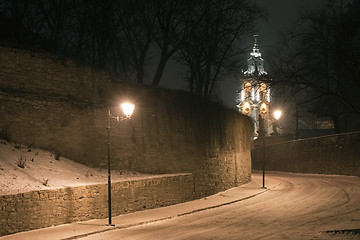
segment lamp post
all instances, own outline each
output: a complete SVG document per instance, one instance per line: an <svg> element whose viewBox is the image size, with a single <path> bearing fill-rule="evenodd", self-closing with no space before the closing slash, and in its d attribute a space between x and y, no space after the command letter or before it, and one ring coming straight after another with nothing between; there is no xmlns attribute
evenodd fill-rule
<svg viewBox="0 0 360 240"><path fill-rule="evenodd" d="M110 147L110 130L115 128L119 126L122 121L130 119L132 114L135 107L134 105L128 102L126 102L121 104L121 107L125 116L126 117L112 115L110 109L108 111L108 122L107 133L108 137L107 146L108 159L107 163L108 167L108 209L109 221L107 225L110 226L115 226L112 224L111 213L111 168ZM118 123L115 127L111 127L111 119L115 119Z"/></svg>
<svg viewBox="0 0 360 240"><path fill-rule="evenodd" d="M262 188L266 188L265 185L265 132L266 134L265 129L264 120L261 115L260 113L258 117L259 121L259 128L258 133L259 139L263 140L262 141L263 157L263 181Z"/></svg>
<svg viewBox="0 0 360 240"><path fill-rule="evenodd" d="M296 104L296 116L295 114L296 118L296 126L295 135L295 139L297 140L299 136L299 111L298 107L299 109L299 104Z"/></svg>
<svg viewBox="0 0 360 240"><path fill-rule="evenodd" d="M264 120L259 113L259 138L262 139L263 157L263 179L262 188L266 188L265 183L265 176L266 160L266 156L265 152L266 146L265 145L266 134ZM277 131L279 120L281 116L282 112L278 110L277 109L274 113L275 121L272 123L274 132L273 131L273 135L279 135L279 132Z"/></svg>

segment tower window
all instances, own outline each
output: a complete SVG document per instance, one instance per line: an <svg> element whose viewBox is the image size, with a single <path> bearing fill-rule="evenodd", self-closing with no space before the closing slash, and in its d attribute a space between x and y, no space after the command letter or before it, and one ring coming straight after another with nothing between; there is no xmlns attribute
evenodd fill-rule
<svg viewBox="0 0 360 240"><path fill-rule="evenodd" d="M251 107L249 102L246 102L243 104L242 111L244 114L249 114L251 111Z"/></svg>
<svg viewBox="0 0 360 240"><path fill-rule="evenodd" d="M267 88L267 87L265 83L261 83L260 86L260 91L262 92L266 92Z"/></svg>
<svg viewBox="0 0 360 240"><path fill-rule="evenodd" d="M245 96L246 98L251 96L251 91L252 87L251 83L247 82L246 84L245 82L244 88L245 92Z"/></svg>
<svg viewBox="0 0 360 240"><path fill-rule="evenodd" d="M260 100L267 100L265 99L266 97L267 91L267 87L265 83L261 83L260 86L259 90L260 92Z"/></svg>

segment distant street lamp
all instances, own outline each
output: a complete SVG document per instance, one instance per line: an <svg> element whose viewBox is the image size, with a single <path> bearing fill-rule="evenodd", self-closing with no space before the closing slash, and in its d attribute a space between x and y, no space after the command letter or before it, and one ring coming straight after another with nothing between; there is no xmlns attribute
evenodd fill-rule
<svg viewBox="0 0 360 240"><path fill-rule="evenodd" d="M108 162L108 209L109 219L108 226L115 226L112 224L111 217L111 175L110 146L110 130L115 128L119 126L122 121L130 119L135 107L136 106L128 102L126 102L121 104L121 107L125 117L119 116L115 116L111 114L110 109L108 111L108 128L107 126L108 139L107 144ZM111 128L111 119L115 119L118 123L119 124Z"/></svg>
<svg viewBox="0 0 360 240"><path fill-rule="evenodd" d="M274 114L275 120L272 125L273 127L273 135L279 135L279 131L278 133L277 129L279 126L279 120L281 116L282 112L278 110L274 111Z"/></svg>
<svg viewBox="0 0 360 240"><path fill-rule="evenodd" d="M266 147L265 145L266 133L264 121L264 120L259 113L259 139L262 139L263 157L263 179L262 188L266 188L265 183L265 177L266 159ZM277 109L274 113L275 120L272 124L273 128L273 133L270 135L280 135L277 129L279 126L279 120L281 116L282 112L278 110Z"/></svg>
<svg viewBox="0 0 360 240"><path fill-rule="evenodd" d="M265 129L264 120L261 115L260 113L258 117L259 123L259 128L258 132L259 140L262 140L263 156L263 183L262 188L266 188L265 185L265 152L265 136L266 132Z"/></svg>
<svg viewBox="0 0 360 240"><path fill-rule="evenodd" d="M274 110L274 116L277 121L280 119L282 112L280 110L276 110L275 112Z"/></svg>

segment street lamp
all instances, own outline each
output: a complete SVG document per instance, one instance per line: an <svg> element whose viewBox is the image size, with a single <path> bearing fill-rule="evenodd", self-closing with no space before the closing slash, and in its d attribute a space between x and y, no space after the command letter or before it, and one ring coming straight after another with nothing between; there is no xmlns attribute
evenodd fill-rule
<svg viewBox="0 0 360 240"><path fill-rule="evenodd" d="M279 131L278 133L277 129L279 126L279 120L281 116L282 112L280 110L276 110L275 112L274 110L274 114L275 120L272 125L273 127L273 135L279 135Z"/></svg>
<svg viewBox="0 0 360 240"><path fill-rule="evenodd" d="M266 132L264 123L264 119L262 117L260 113L258 117L259 123L259 128L258 132L259 140L262 140L263 160L263 181L262 188L266 188L265 185L265 155L265 138Z"/></svg>
<svg viewBox="0 0 360 240"><path fill-rule="evenodd" d="M274 110L274 116L277 121L280 119L282 112L280 110L276 110L275 112Z"/></svg>
<svg viewBox="0 0 360 240"><path fill-rule="evenodd" d="M262 146L263 152L262 150L263 155L262 159L263 167L263 171L262 176L263 174L262 188L265 188L266 190L265 182L265 178L266 160L266 152L265 154L266 149L265 142L266 136L266 132L265 127L264 120L261 116L261 114L259 114L259 139L263 140L262 141ZM279 133L277 131L279 120L281 116L282 112L278 110L277 109L274 113L275 121L272 123L274 132L273 131L272 135L279 135ZM265 111L266 113L266 108Z"/></svg>
<svg viewBox="0 0 360 240"><path fill-rule="evenodd" d="M115 128L119 126L122 121L130 119L135 107L136 106L128 102L126 102L121 104L121 107L125 117L119 116L114 116L111 112L109 108L108 113L108 124L107 131L108 139L107 144L108 162L108 209L109 219L108 226L115 226L112 224L111 217L111 175L110 146L110 130ZM118 123L115 127L111 127L111 119L115 119Z"/></svg>

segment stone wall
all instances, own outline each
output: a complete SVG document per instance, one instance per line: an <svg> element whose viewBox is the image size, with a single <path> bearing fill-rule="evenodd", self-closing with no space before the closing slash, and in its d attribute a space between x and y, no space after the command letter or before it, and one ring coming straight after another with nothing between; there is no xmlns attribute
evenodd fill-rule
<svg viewBox="0 0 360 240"><path fill-rule="evenodd" d="M326 174L334 174L345 175L360 176L360 132L351 133L334 135L290 141L278 144L268 145L265 148L266 171L267 170L307 173ZM252 150L252 161L253 169L261 170L263 166L263 160L264 150L260 145Z"/></svg>
<svg viewBox="0 0 360 240"><path fill-rule="evenodd" d="M129 98L136 106L132 119L111 130L111 156L113 169L125 169L148 173L177 173L186 172L194 174L196 196L200 197L218 192L250 181L251 175L251 142L252 124L249 118L240 114L236 110L228 109L221 105L198 97L182 91L174 91L142 85L119 82L106 72L88 67L67 59L61 59L50 54L0 47L0 137L51 151L57 154L91 166L106 166L107 158L106 141L107 114L109 107L113 113L119 114L118 102Z"/></svg>
<svg viewBox="0 0 360 240"><path fill-rule="evenodd" d="M108 217L107 187L106 183L99 185L94 185L48 190L34 191L20 194L0 196L0 236L17 232L41 228L78 221L82 221L97 218L104 218ZM191 200L195 198L193 176L190 174L179 174L175 175L162 176L132 181L128 181L112 183L112 215L115 216L124 213L148 209L175 204Z"/></svg>

